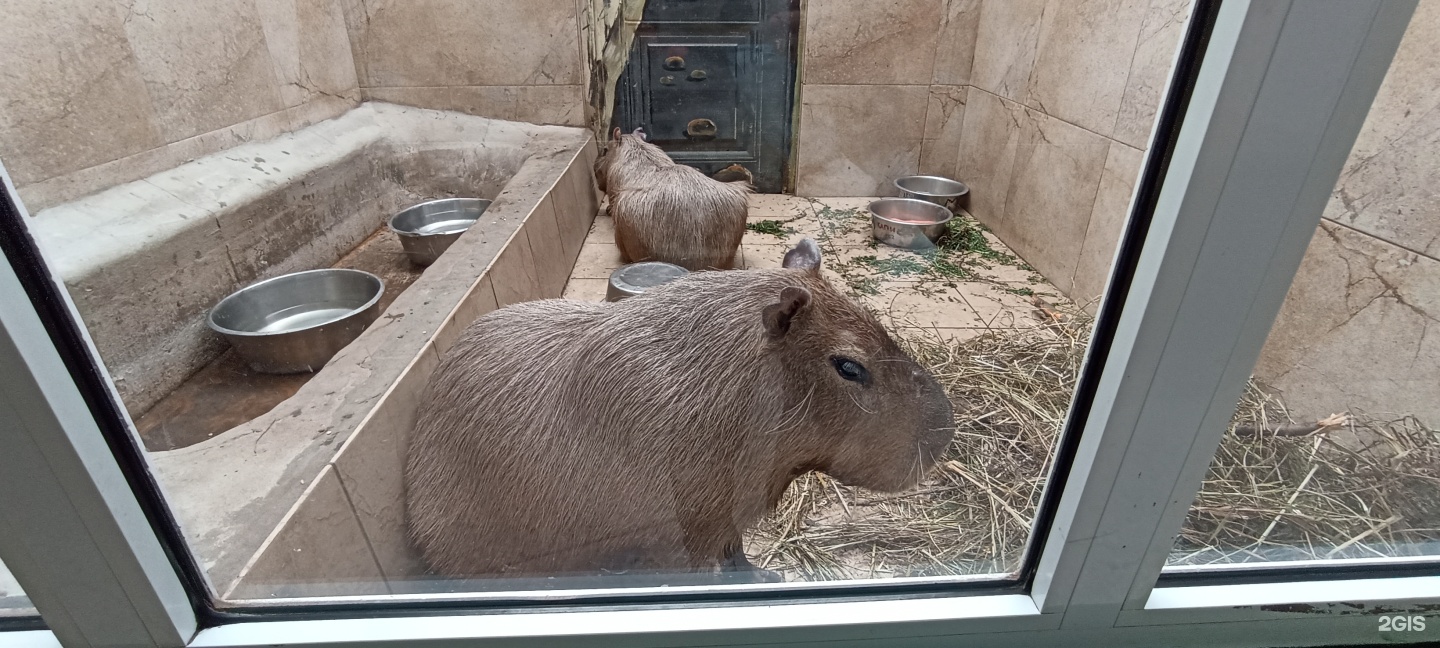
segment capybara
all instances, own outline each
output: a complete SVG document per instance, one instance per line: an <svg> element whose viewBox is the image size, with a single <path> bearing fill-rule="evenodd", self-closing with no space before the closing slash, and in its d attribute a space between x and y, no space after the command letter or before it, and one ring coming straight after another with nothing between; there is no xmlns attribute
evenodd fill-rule
<svg viewBox="0 0 1440 648"><path fill-rule="evenodd" d="M690 270L721 270L731 268L744 234L751 186L747 181L722 182L711 178L694 168L676 163L657 146L647 142L643 130L638 128L632 134L623 134L617 127L606 152L596 163L597 185L606 193L609 203L608 212L614 220L616 244L624 262L659 261L675 264Z"/></svg>
<svg viewBox="0 0 1440 648"><path fill-rule="evenodd" d="M820 470L845 483L886 492L915 486L953 438L952 405L938 382L899 348L873 315L831 286L820 274L820 249L808 238L786 254L780 269L694 273L615 304L548 299L512 305L480 317L446 351L421 399L405 467L406 501L411 537L434 573L454 577L698 572L748 580L775 580L776 574L753 568L742 551L742 532L774 507L793 479L810 470Z"/></svg>

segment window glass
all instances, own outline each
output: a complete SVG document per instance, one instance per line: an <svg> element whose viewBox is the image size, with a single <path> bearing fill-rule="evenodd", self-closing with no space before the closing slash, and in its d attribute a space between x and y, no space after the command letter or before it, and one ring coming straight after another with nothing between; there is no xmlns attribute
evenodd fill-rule
<svg viewBox="0 0 1440 648"><path fill-rule="evenodd" d="M79 311L185 540L219 599L232 602L282 598L961 576L998 580L1017 577L1066 414L1190 2L1154 0L1114 8L1059 1L865 0L545 1L386 3L213 0L135 7L85 0L83 8L29 0L0 39L8 72L0 81L0 154L30 215L26 223Z"/></svg>
<svg viewBox="0 0 1440 648"><path fill-rule="evenodd" d="M24 591L4 563L0 560L0 622L7 618L30 616L36 615L36 611Z"/></svg>
<svg viewBox="0 0 1440 648"><path fill-rule="evenodd" d="M1430 45L1440 34L1440 2L1422 0L1341 175L1231 423L1169 560L1175 566L1249 562L1409 557L1440 554L1440 349L1440 194L1433 180L1440 163L1434 153L1440 128L1440 93L1431 81L1440 69L1440 55Z"/></svg>

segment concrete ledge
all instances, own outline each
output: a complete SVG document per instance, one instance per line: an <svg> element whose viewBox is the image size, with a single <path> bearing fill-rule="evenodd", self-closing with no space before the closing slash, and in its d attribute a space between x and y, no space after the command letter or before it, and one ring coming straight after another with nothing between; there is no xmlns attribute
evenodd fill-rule
<svg viewBox="0 0 1440 648"><path fill-rule="evenodd" d="M544 191L504 241L461 237L472 253L441 257L457 280L446 285L453 289L488 253L490 261L457 298L426 299L434 313L445 314L419 350L374 404L321 473L337 475L343 498L334 496L334 488L321 484L307 488L252 556L228 590L222 589L227 599L374 594L403 591L403 582L425 575L425 567L409 541L404 512L403 469L408 435L414 423L418 401L442 355L465 328L482 314L513 302L559 297L599 206L590 170L596 151L590 143L562 161L564 166L540 165L523 169L505 190L520 193ZM284 405L271 415L283 415Z"/></svg>
<svg viewBox="0 0 1440 648"><path fill-rule="evenodd" d="M502 122L473 116L369 103L338 118L267 142L248 144L35 216L35 230L76 300L116 381L140 381L148 370L166 376L147 388L163 395L164 381L187 375L176 355L205 358L217 343L203 328L203 312L226 292L249 281L302 268L328 265L383 223L385 216L418 199L458 194L493 196L487 227L470 229L366 330L298 391L267 414L191 447L151 454L152 467L192 547L219 593L233 592L242 570L261 582L280 577L350 583L352 594L380 563L368 550L356 558L351 531L393 537L404 514L385 489L348 495L334 457L365 423L376 428L376 446L396 452L408 431L382 421L404 421L404 413L376 409L429 377L423 359L447 347L465 324L494 307L497 290L512 300L558 296L573 258L554 252L582 240L597 204L588 169L596 148L587 130ZM389 474L399 485L399 468L383 474L377 466L364 476L379 483ZM400 559L388 554L385 563L394 571ZM347 565L338 571L332 562L343 554ZM142 392L130 387L127 401ZM543 249L538 264L532 246Z"/></svg>

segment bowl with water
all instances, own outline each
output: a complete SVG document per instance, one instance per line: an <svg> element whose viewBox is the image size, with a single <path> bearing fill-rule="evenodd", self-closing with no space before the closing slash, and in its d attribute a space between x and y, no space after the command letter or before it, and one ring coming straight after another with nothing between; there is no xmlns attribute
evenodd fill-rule
<svg viewBox="0 0 1440 648"><path fill-rule="evenodd" d="M393 215L388 222L389 229L398 235L405 252L412 262L422 266L427 266L435 262L444 251L470 227L475 224L491 203L490 200L474 198L448 198L421 203L407 208Z"/></svg>
<svg viewBox="0 0 1440 648"><path fill-rule="evenodd" d="M905 198L883 198L869 203L868 208L871 216L873 237L877 241L896 247L921 250L933 248L946 231L954 214L947 208L934 202Z"/></svg>
<svg viewBox="0 0 1440 648"><path fill-rule="evenodd" d="M361 334L378 317L380 299L384 292L384 282L373 274L358 270L332 268L291 273L254 283L224 298L208 314L207 323L210 328L225 337L240 356L257 372L279 374L318 371L332 357Z"/></svg>

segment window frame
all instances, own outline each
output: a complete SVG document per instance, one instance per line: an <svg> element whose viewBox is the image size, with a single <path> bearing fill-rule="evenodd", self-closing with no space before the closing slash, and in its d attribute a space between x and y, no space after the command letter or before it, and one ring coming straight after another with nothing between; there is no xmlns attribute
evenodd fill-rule
<svg viewBox="0 0 1440 648"><path fill-rule="evenodd" d="M0 453L0 469L27 488L0 501L0 551L51 629L0 634L0 645L278 646L587 645L597 640L628 645L760 645L793 642L853 645L926 645L962 635L994 645L1109 646L1129 642L1246 646L1421 641L1425 633L1382 637L1376 630L1375 614L1420 614L1440 603L1440 575L1385 578L1271 564L1225 572L1248 579L1197 585L1162 576L1164 563L1339 175L1418 0L1223 0L1204 34L1192 27L1186 39L1206 38L1191 84L1168 90L1131 204L1131 215L1095 328L1110 335L1085 402L1074 403L1066 434L1075 459L1047 488L1046 498L1058 498L1054 517L1031 541L1032 573L1025 593L810 597L728 604L595 606L485 613L459 608L402 616L380 606L338 614L220 616L198 596L203 586L176 567L189 553L171 551L155 506L136 496L129 484L151 477L110 444L100 427L107 417L130 423L102 374L110 407L86 396L72 358L46 327L45 309L79 320L70 301L35 304L11 264L0 264L0 366L17 368L0 374L0 407L15 411L0 440L27 451ZM81 326L82 353L95 351Z"/></svg>

